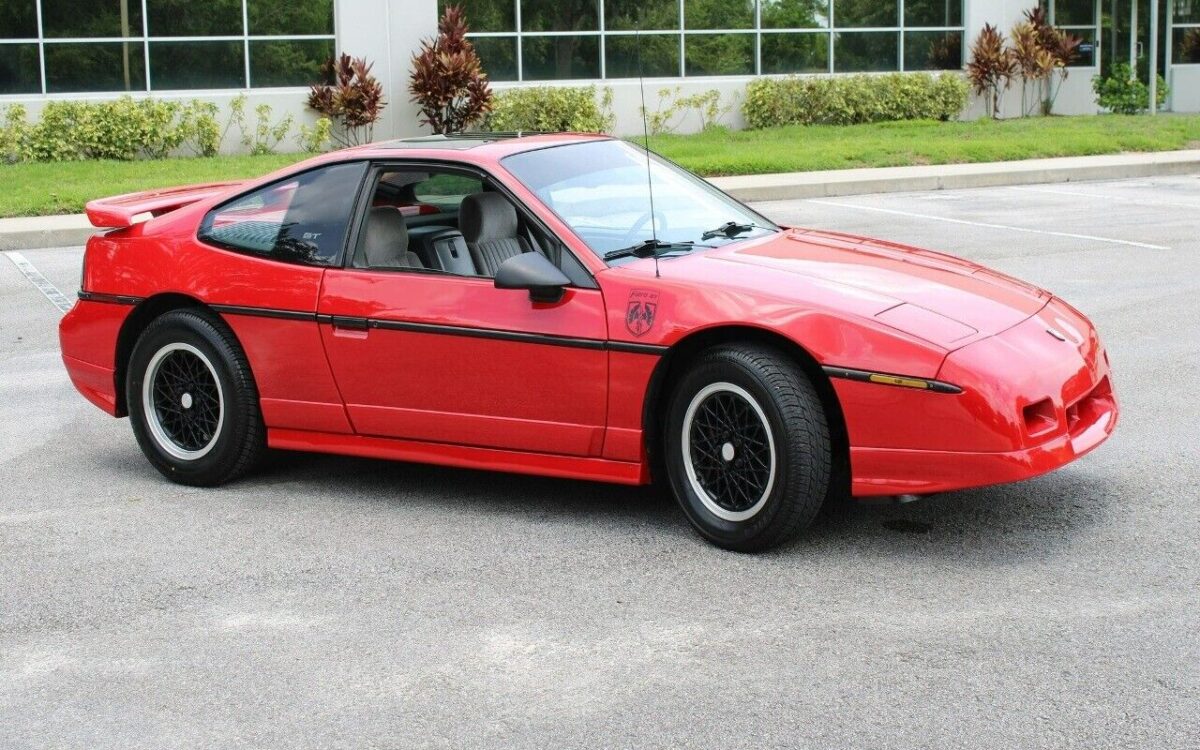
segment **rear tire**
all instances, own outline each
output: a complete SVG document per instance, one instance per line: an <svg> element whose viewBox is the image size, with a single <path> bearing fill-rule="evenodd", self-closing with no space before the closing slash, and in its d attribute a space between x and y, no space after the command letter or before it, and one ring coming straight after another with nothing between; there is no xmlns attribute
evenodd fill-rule
<svg viewBox="0 0 1200 750"><path fill-rule="evenodd" d="M727 549L746 552L768 549L789 539L813 522L828 493L832 460L831 442L825 414L819 398L809 379L797 364L776 349L754 345L720 346L702 354L675 388L668 409L665 440L665 459L672 490L692 525L709 541Z"/></svg>
<svg viewBox="0 0 1200 750"><path fill-rule="evenodd" d="M134 433L145 456L158 471L176 483L197 486L214 486L233 480L252 468L265 451L265 436L255 383L245 356L231 331L219 318L203 310L186 309L168 312L152 321L140 335L134 347L127 371L126 400Z"/></svg>

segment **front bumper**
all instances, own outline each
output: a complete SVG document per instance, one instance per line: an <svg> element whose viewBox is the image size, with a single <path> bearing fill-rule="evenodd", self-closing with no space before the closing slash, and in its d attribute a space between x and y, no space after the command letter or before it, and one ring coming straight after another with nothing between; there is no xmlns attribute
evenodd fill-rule
<svg viewBox="0 0 1200 750"><path fill-rule="evenodd" d="M950 395L919 392L887 394L888 404L876 403L874 423L868 426L871 414L846 406L851 448L852 493L857 496L925 494L1024 480L1058 468L1093 450L1110 436L1120 418L1107 356L1090 321L1060 300L1052 300L1043 311L1005 332L950 353L936 377L964 388L962 394ZM890 423L890 429L880 430L880 419Z"/></svg>

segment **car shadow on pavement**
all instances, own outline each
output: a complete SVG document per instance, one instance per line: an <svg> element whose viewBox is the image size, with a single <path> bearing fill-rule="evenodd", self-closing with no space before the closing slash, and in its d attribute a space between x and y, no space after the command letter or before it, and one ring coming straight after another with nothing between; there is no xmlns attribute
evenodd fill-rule
<svg viewBox="0 0 1200 750"><path fill-rule="evenodd" d="M1103 472L1074 466L1021 483L930 496L908 504L853 502L823 513L808 532L770 554L789 556L856 554L911 555L950 558L969 563L971 558L990 559L997 553L1019 556L1051 555L1083 530L1102 523L1128 491ZM595 523L598 534L630 532L643 536L648 528L666 538L690 537L701 544L669 493L656 487L637 487L387 461L289 452L272 454L259 470L240 482L262 486L283 484L303 486L348 498L499 515L532 516L549 523Z"/></svg>

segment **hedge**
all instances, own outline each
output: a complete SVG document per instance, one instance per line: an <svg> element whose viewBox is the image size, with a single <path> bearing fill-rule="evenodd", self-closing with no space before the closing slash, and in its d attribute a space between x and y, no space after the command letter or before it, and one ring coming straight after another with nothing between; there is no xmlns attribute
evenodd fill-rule
<svg viewBox="0 0 1200 750"><path fill-rule="evenodd" d="M606 87L599 95L596 86L578 87L539 86L508 89L497 93L493 103L493 109L487 119L486 126L487 130L504 132L519 131L568 132L609 132L613 126L614 119L611 111L612 91Z"/></svg>
<svg viewBox="0 0 1200 750"><path fill-rule="evenodd" d="M968 85L961 75L947 72L936 76L926 73L895 73L880 75L861 74L852 76L763 78L752 81L747 87L743 113L750 129L800 124L827 124L840 125L899 120L948 120L957 118L968 102Z"/></svg>

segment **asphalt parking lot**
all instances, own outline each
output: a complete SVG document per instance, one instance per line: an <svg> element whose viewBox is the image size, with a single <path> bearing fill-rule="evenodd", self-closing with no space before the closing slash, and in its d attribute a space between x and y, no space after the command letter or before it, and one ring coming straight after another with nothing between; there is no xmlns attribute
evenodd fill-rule
<svg viewBox="0 0 1200 750"><path fill-rule="evenodd" d="M57 309L4 257L0 266L0 748L835 747L894 748L1196 748L1200 742L1200 177L868 196L758 204L778 221L868 234L961 254L1052 289L1092 317L1109 348L1124 419L1111 442L1060 472L1015 485L945 495L902 506L859 507L785 548L758 557L723 552L698 540L671 499L650 490L313 455L276 455L253 476L223 489L199 490L170 485L141 457L126 420L109 419L72 390L57 356ZM70 297L79 284L80 248L25 251L27 261Z"/></svg>

